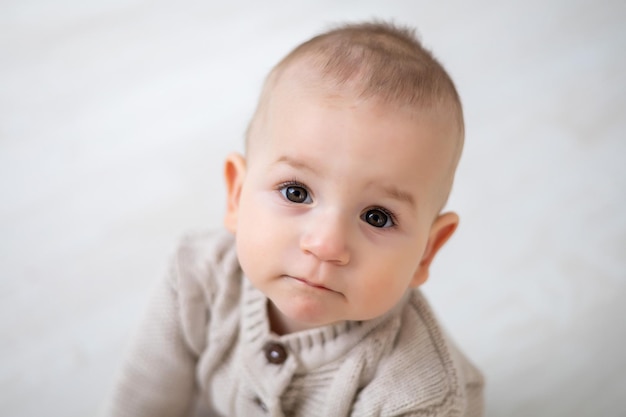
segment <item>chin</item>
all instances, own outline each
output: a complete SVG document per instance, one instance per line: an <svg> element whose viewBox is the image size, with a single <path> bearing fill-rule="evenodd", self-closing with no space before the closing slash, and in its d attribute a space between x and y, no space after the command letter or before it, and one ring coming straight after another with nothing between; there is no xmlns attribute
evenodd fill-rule
<svg viewBox="0 0 626 417"><path fill-rule="evenodd" d="M283 320L288 322L295 327L302 329L306 329L319 327L334 323L342 320L341 318L329 316L328 309L316 302L308 302L305 300L288 300L288 302L275 304L278 309L283 316Z"/></svg>

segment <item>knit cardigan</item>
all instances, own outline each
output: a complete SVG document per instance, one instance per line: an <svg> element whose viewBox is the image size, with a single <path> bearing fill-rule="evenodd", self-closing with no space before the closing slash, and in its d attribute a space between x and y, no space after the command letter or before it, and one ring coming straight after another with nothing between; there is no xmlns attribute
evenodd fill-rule
<svg viewBox="0 0 626 417"><path fill-rule="evenodd" d="M237 416L245 417L262 416L481 416L483 406L481 374L444 335L425 299L419 290L412 290L390 311L381 317L366 321L347 321L305 331L279 336L271 332L267 316L267 298L250 284L243 275L236 257L233 236L227 232L195 234L184 239L175 256L170 273L156 290L108 404L106 415L118 417Z"/></svg>

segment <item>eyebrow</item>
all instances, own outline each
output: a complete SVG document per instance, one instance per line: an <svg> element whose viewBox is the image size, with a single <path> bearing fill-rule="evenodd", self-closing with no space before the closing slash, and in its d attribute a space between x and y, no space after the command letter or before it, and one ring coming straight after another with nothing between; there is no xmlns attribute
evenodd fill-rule
<svg viewBox="0 0 626 417"><path fill-rule="evenodd" d="M279 158L275 161L273 165L284 164L290 165L292 167L297 169L301 169L309 171L315 174L319 173L315 168L304 162L289 156L285 155Z"/></svg>
<svg viewBox="0 0 626 417"><path fill-rule="evenodd" d="M388 186L383 186L373 183L375 184L369 183L379 189L387 196L391 198L407 204L413 208L414 210L416 206L416 202L413 195L392 185ZM297 169L304 169L318 175L318 170L304 162L287 155L283 155L275 161L273 165L286 164Z"/></svg>
<svg viewBox="0 0 626 417"><path fill-rule="evenodd" d="M417 206L413 195L398 188L394 186L382 186L381 189L387 196L394 199L409 204L413 209Z"/></svg>

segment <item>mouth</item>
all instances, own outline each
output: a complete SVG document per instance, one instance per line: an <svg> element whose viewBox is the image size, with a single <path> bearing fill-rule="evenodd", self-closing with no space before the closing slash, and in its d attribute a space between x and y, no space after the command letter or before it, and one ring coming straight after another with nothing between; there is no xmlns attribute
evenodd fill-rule
<svg viewBox="0 0 626 417"><path fill-rule="evenodd" d="M291 276L286 276L296 281L309 287L325 291L335 292L335 291L322 285L316 284L305 279Z"/></svg>

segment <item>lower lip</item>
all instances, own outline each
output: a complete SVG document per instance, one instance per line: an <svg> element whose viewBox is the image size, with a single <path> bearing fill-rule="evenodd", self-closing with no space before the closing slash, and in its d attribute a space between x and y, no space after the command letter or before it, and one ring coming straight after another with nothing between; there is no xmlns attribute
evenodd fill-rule
<svg viewBox="0 0 626 417"><path fill-rule="evenodd" d="M289 277L309 287L321 290L328 291L333 291L323 286L316 285L309 282L305 280L299 278L293 277Z"/></svg>

